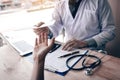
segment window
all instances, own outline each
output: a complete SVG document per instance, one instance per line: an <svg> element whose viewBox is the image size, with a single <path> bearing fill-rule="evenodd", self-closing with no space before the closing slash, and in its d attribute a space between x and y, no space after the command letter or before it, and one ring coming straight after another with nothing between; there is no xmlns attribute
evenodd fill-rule
<svg viewBox="0 0 120 80"><path fill-rule="evenodd" d="M39 22L42 21L46 23L49 23L51 19L51 15L53 11L54 7L56 3L56 0L0 0L0 32L3 31L10 30L19 29L28 28L32 27Z"/></svg>

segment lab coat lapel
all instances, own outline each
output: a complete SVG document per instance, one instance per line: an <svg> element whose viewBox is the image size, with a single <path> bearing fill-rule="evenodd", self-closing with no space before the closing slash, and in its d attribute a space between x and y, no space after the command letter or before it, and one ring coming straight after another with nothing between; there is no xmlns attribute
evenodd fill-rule
<svg viewBox="0 0 120 80"><path fill-rule="evenodd" d="M74 18L72 16L72 15L69 8L69 0L67 0L66 4L66 8L68 13L67 15L71 16L69 17L71 21L72 20L73 22Z"/></svg>
<svg viewBox="0 0 120 80"><path fill-rule="evenodd" d="M82 0L81 3L82 4L80 4L75 17L73 20L73 24L71 26L75 26L73 27L72 27L71 32L72 30L72 34L75 34L78 28L78 27L75 28L76 25L77 26L82 27L81 24L81 20L84 10L85 4L87 0ZM79 20L79 21L78 22L78 20Z"/></svg>

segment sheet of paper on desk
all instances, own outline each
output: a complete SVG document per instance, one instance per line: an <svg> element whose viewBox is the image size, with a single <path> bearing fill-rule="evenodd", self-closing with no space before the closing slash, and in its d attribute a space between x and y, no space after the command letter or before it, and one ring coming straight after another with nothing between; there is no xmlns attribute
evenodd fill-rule
<svg viewBox="0 0 120 80"><path fill-rule="evenodd" d="M58 58L61 56L69 53L71 53L67 51L63 51L61 46L60 48L55 51L51 53L47 54L45 61L45 69L48 69L53 70L51 69L58 71L59 72L63 72L68 70L67 66L66 65L66 61L70 56L63 58ZM85 52L87 50L85 50L77 49L73 51L78 51L78 50L81 52L77 54L81 54ZM73 65L79 58L76 58L74 59L69 63Z"/></svg>

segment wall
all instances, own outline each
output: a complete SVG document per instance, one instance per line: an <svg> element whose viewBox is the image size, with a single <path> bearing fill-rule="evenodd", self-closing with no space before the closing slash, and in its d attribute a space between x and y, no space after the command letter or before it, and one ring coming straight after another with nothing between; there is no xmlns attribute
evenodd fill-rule
<svg viewBox="0 0 120 80"><path fill-rule="evenodd" d="M107 44L106 49L108 52L109 53L114 56L119 57L120 57L120 4L119 6L120 0L108 0L110 4L112 10L115 23L116 28L115 32L116 36L114 40L113 40Z"/></svg>

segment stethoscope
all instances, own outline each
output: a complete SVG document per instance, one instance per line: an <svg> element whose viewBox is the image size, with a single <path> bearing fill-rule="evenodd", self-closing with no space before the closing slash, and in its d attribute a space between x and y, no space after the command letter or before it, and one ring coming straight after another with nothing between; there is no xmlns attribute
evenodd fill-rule
<svg viewBox="0 0 120 80"><path fill-rule="evenodd" d="M101 62L101 60L105 55L104 56L100 58L94 55L87 54L88 52L87 50L84 54L76 55L74 55L70 57L66 60L66 65L69 69L70 70L78 70L76 71L81 70L85 70L85 74L88 76L92 75L93 74L93 70L97 67L100 66ZM88 58L94 58L95 60L95 61L88 65L85 64L87 63L85 63L87 58L90 57ZM82 64L82 66L78 68L73 67L83 58L85 59L83 59ZM74 59L76 58L79 58L76 62L75 64L71 65L68 64ZM83 57L87 57L85 58Z"/></svg>

